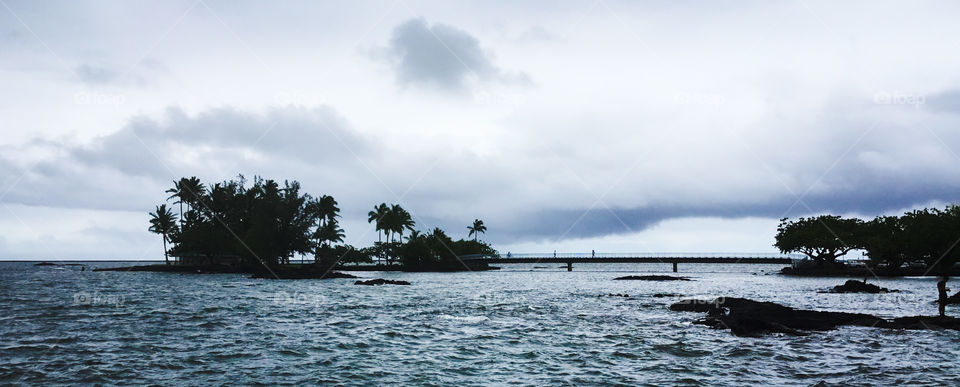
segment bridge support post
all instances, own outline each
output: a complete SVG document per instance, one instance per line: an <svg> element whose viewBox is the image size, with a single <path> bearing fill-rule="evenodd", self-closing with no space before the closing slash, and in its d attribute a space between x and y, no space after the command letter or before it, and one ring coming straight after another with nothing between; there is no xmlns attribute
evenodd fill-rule
<svg viewBox="0 0 960 387"><path fill-rule="evenodd" d="M678 264L679 263L675 262L672 264L672 268L674 273L678 272Z"/></svg>
<svg viewBox="0 0 960 387"><path fill-rule="evenodd" d="M567 271L570 272L571 272L573 268L572 264L573 263L569 261L565 264L567 265Z"/></svg>

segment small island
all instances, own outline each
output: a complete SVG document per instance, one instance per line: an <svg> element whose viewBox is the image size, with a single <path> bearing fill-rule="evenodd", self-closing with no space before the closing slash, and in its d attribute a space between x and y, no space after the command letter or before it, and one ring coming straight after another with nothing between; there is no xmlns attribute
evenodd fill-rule
<svg viewBox="0 0 960 387"><path fill-rule="evenodd" d="M368 213L368 222L375 225L379 240L369 247L358 248L343 244L344 231L339 225L340 211L337 201L330 195L312 196L301 192L301 185L296 181L277 181L256 177L250 182L240 174L236 179L205 185L196 177L179 179L167 192L176 209L160 203L151 214L149 231L161 236L165 264L101 269L96 271L146 271L188 273L246 273L255 278L296 279L357 278L337 270L436 271L489 270L486 263L460 259L468 255L498 256L497 251L478 238L487 230L482 220L476 219L467 228L467 239L452 240L440 227L424 232L418 231L412 215L398 204L381 203ZM309 263L294 257L309 257Z"/></svg>

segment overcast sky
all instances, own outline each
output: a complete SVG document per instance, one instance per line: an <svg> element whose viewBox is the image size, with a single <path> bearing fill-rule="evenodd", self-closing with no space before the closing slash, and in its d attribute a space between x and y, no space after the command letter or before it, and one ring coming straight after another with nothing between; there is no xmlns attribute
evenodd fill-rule
<svg viewBox="0 0 960 387"><path fill-rule="evenodd" d="M827 212L866 217L958 201L960 191L960 2L793 1L773 2L621 2L612 0L555 2L425 2L409 0L368 2L124 1L1 1L0 21L0 259L161 259L160 238L147 232L148 211L165 200L173 179L196 175L208 183L242 175L299 180L309 194L331 194L340 202L348 243L364 247L377 238L365 215L377 202L399 203L412 212L420 230L439 226L462 238L474 218L484 219L490 231L483 237L503 252L568 251L722 251L771 252L777 219Z"/></svg>

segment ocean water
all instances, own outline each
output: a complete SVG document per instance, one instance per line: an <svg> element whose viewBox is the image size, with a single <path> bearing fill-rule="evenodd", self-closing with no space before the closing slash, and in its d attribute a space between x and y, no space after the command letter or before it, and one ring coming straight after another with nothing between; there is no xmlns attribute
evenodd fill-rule
<svg viewBox="0 0 960 387"><path fill-rule="evenodd" d="M364 278L404 279L412 286L357 286L349 279L276 281L228 274L216 275L80 271L80 267L35 267L32 263L10 262L0 264L0 384L281 385L291 384L402 385L729 385L762 384L797 385L960 384L960 331L907 331L849 327L797 337L775 335L759 338L738 338L725 331L691 324L700 314L668 311L667 306L679 298L655 298L654 293L678 293L686 297L737 296L811 309L866 312L888 317L936 313L933 278L870 279L874 283L904 292L880 295L822 294L816 292L841 283L843 279L801 279L772 275L779 265L680 265L680 275L691 276L691 282L612 281L616 276L670 271L669 264L575 264L573 273L554 265L503 265L504 271L449 273L354 272ZM94 262L89 266L106 267L130 264ZM630 298L597 296L610 293L627 293Z"/></svg>

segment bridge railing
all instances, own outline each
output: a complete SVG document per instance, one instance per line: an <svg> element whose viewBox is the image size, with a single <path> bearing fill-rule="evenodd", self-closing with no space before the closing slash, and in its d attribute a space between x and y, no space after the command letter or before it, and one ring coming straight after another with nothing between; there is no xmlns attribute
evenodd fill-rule
<svg viewBox="0 0 960 387"><path fill-rule="evenodd" d="M773 258L798 260L806 257L801 254L763 253L725 252L671 252L667 253L663 252L623 253L594 253L590 252L584 253L509 253L502 253L497 256L481 254L464 255L459 258L464 260L475 259L492 259L501 258L514 259L561 258L575 258L579 259L600 258L721 258L742 259L746 260L751 259L769 259Z"/></svg>

